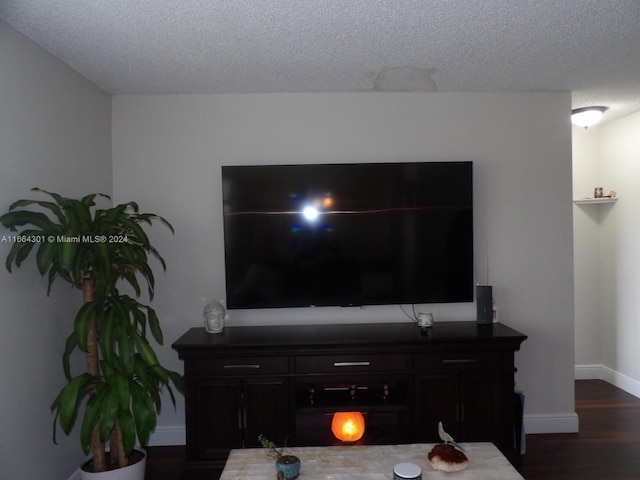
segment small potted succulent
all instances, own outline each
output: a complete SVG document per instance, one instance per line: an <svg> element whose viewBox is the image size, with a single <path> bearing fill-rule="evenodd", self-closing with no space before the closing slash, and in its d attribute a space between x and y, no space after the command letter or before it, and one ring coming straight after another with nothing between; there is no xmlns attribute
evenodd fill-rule
<svg viewBox="0 0 640 480"><path fill-rule="evenodd" d="M289 480L297 478L300 472L301 462L298 457L290 453L286 446L286 440L283 447L279 447L273 442L261 434L257 437L261 444L267 451L267 456L271 458L275 459L275 464L276 470L279 474L278 478L280 478L280 472L285 480Z"/></svg>

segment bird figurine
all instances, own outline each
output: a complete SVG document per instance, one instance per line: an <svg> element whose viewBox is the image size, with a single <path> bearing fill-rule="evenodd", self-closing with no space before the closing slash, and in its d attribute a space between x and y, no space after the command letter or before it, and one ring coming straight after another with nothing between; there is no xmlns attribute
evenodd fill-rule
<svg viewBox="0 0 640 480"><path fill-rule="evenodd" d="M452 436L445 431L442 423L441 420L438 424L438 430L439 436L442 441L446 443L450 443L463 452L464 450L460 445L456 443Z"/></svg>

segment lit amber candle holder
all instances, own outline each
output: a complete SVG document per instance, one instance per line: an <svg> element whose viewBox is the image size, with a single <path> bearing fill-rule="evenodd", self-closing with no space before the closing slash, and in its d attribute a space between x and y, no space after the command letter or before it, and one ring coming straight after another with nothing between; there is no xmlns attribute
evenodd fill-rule
<svg viewBox="0 0 640 480"><path fill-rule="evenodd" d="M355 442L362 438L365 430L365 426L364 417L361 412L335 412L333 418L331 428L332 432L336 438L344 442Z"/></svg>

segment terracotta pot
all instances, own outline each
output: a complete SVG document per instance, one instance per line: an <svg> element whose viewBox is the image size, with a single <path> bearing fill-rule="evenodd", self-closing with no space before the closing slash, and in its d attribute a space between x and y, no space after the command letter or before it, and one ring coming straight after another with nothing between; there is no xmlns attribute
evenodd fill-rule
<svg viewBox="0 0 640 480"><path fill-rule="evenodd" d="M147 454L145 450L141 449L136 449L137 452L142 453L143 457L138 461L125 467L101 472L90 472L83 469L85 465L89 464L91 460L85 463L81 469L80 480L144 480Z"/></svg>

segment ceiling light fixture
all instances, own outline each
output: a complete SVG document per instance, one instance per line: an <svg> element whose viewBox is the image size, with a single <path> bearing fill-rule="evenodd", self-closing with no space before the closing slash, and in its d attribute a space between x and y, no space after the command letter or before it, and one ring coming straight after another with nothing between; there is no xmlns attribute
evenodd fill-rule
<svg viewBox="0 0 640 480"><path fill-rule="evenodd" d="M585 107L572 110L571 115L571 120L574 125L582 127L587 128L594 125L599 122L607 108L608 107L596 106L590 107Z"/></svg>

